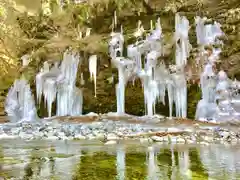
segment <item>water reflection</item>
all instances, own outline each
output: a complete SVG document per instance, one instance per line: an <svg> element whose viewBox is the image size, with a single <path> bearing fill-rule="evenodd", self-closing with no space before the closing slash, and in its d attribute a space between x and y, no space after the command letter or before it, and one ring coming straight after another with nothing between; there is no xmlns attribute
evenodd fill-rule
<svg viewBox="0 0 240 180"><path fill-rule="evenodd" d="M116 146L105 146L101 144L78 143L80 142L65 143L55 142L42 144L34 143L28 148L24 143L16 145L5 142L0 150L0 165L1 171L0 176L15 177L22 177L25 179L33 179L38 177L38 179L49 179L98 180L114 179L121 180L162 180L193 180L202 179L234 180L240 179L240 158L238 155L240 152L240 146L227 146L221 145L201 146L189 147L185 145L154 145L147 147L141 146L138 144L120 144Z"/></svg>
<svg viewBox="0 0 240 180"><path fill-rule="evenodd" d="M125 147L123 146L118 146L117 151L117 179L120 180L124 180L125 178Z"/></svg>

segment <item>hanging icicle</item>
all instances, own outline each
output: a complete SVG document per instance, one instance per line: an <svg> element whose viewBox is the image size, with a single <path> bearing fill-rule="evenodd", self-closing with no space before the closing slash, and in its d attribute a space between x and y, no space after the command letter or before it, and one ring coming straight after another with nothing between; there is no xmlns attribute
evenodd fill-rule
<svg viewBox="0 0 240 180"><path fill-rule="evenodd" d="M89 58L89 67L90 77L93 82L94 80L94 86L95 98L96 96L96 92L97 76L97 55L91 55Z"/></svg>

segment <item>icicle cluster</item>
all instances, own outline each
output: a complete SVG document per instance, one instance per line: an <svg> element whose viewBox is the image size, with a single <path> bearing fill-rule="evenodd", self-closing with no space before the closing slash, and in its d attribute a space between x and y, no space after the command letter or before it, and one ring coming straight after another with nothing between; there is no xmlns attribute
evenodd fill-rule
<svg viewBox="0 0 240 180"><path fill-rule="evenodd" d="M224 44L217 38L225 34L221 30L221 26L219 23L215 22L211 24L204 25L207 18L195 17L197 38L200 48L200 53L205 54L206 60L204 68L202 73L200 76L200 82L202 93L202 98L199 102L197 106L196 115L196 119L201 120L207 120L220 121L225 120L239 119L240 115L240 95L236 93L234 97L234 91L237 92L239 91L239 87L235 86L235 83L230 81L224 71L220 71L217 75L214 70L214 66L217 59L218 61L221 50L220 48L213 48L212 52L210 51L205 52L202 47L205 45Z"/></svg>
<svg viewBox="0 0 240 180"><path fill-rule="evenodd" d="M119 82L116 87L117 101L117 111L119 115L125 112L124 107L124 97L125 85L128 81L128 77L133 76L139 77L142 81L144 92L145 105L146 109L146 115L151 116L155 115L155 104L159 101L165 104L166 89L168 91L169 109L169 116L172 117L172 108L174 103L176 106L176 116L182 117L186 117L187 113L187 85L185 76L183 70L190 52L191 46L189 43L188 37L189 23L186 17L180 17L177 13L176 18L176 44L177 48L176 55L176 66L174 71L170 73L169 69L162 63L158 64L158 58L163 55L162 40L162 29L159 17L154 28L151 20L151 27L150 32L145 39L142 36L144 29L139 20L137 31L133 34L138 38L136 42L127 46L127 55L129 59L122 57L121 53L117 54L117 51L123 52L122 49L124 40L113 35L109 43L109 49L113 64L118 68Z"/></svg>
<svg viewBox="0 0 240 180"><path fill-rule="evenodd" d="M176 65L181 67L187 64L187 58L188 58L190 54L191 46L189 42L188 36L188 32L190 28L189 26L189 22L185 16L181 17L178 13L175 16L175 29L176 47Z"/></svg>
<svg viewBox="0 0 240 180"><path fill-rule="evenodd" d="M26 80L23 78L16 80L15 81L13 85L10 89L6 98L5 106L5 110L10 118L12 122L29 121L33 121L37 119L35 104L34 100L32 96L30 87Z"/></svg>
<svg viewBox="0 0 240 180"><path fill-rule="evenodd" d="M56 115L59 116L70 115L74 116L82 114L82 106L83 100L82 91L75 86L77 75L78 66L80 59L79 54L67 51L63 54L63 60L59 68L59 65L57 61L49 71L49 63L45 61L43 69L37 74L36 79L36 87L38 104L41 104L42 94L44 98L44 103L47 107L48 112L48 116L51 117L52 115L52 105L55 100L57 100L57 106Z"/></svg>

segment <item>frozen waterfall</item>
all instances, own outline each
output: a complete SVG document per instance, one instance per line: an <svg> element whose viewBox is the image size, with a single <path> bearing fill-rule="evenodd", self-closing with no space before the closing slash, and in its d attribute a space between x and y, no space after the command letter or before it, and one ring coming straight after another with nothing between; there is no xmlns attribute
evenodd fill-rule
<svg viewBox="0 0 240 180"><path fill-rule="evenodd" d="M10 118L11 122L12 122L33 121L37 119L37 114L35 106L34 98L32 96L30 86L24 78L19 79L15 80L14 84L13 85L10 89L6 98L5 106L5 110Z"/></svg>
<svg viewBox="0 0 240 180"><path fill-rule="evenodd" d="M46 104L48 112L48 116L51 117L52 115L52 105L55 100L57 105L56 114L58 116L70 115L74 116L82 114L82 104L83 102L82 91L75 86L77 76L78 66L80 59L79 55L77 53L66 51L63 56L63 60L60 66L58 62L55 63L53 67L49 71L49 65L47 61L44 64L43 70L37 74L36 79L36 86L38 103L41 104L42 94L44 98L44 103Z"/></svg>

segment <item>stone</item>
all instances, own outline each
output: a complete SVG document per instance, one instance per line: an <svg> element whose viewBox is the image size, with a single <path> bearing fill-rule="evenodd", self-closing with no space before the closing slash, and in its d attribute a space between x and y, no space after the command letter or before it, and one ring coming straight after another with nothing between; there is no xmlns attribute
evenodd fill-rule
<svg viewBox="0 0 240 180"><path fill-rule="evenodd" d="M80 134L76 134L78 135L75 135L75 139L80 140L85 140L86 138L86 137Z"/></svg>
<svg viewBox="0 0 240 180"><path fill-rule="evenodd" d="M236 145L238 142L239 141L235 138L232 138L231 143L232 145Z"/></svg>
<svg viewBox="0 0 240 180"><path fill-rule="evenodd" d="M213 142L214 138L211 136L204 136L203 139L204 141L209 142Z"/></svg>
<svg viewBox="0 0 240 180"><path fill-rule="evenodd" d="M219 134L225 139L230 136L230 133L226 131L224 131Z"/></svg>
<svg viewBox="0 0 240 180"><path fill-rule="evenodd" d="M28 140L32 138L34 136L32 134L28 134L24 132L20 132L19 135L20 138L23 139Z"/></svg>
<svg viewBox="0 0 240 180"><path fill-rule="evenodd" d="M34 137L38 139L40 139L44 137L44 133L41 131L39 132L33 132Z"/></svg>
<svg viewBox="0 0 240 180"><path fill-rule="evenodd" d="M115 140L119 139L119 138L116 134L112 133L110 133L107 135L107 139L108 141Z"/></svg>
<svg viewBox="0 0 240 180"><path fill-rule="evenodd" d="M19 135L19 134L21 130L21 128L12 128L11 131L12 135Z"/></svg>
<svg viewBox="0 0 240 180"><path fill-rule="evenodd" d="M2 133L0 136L0 139L17 139L18 137L19 136L11 135L7 135L6 133Z"/></svg>
<svg viewBox="0 0 240 180"><path fill-rule="evenodd" d="M103 133L97 133L96 135L96 139L103 140L105 139L105 134Z"/></svg>
<svg viewBox="0 0 240 180"><path fill-rule="evenodd" d="M113 145L117 144L117 141L113 140L109 140L111 141L108 141L104 144L107 145Z"/></svg>
<svg viewBox="0 0 240 180"><path fill-rule="evenodd" d="M85 137L87 138L85 139L92 140L96 139L96 136L95 136L91 134L90 134Z"/></svg>
<svg viewBox="0 0 240 180"><path fill-rule="evenodd" d="M164 138L165 137L153 136L152 135L151 139L156 142L164 142L165 141Z"/></svg>
<svg viewBox="0 0 240 180"><path fill-rule="evenodd" d="M57 140L59 140L59 138L55 136L49 136L45 139L52 141Z"/></svg>

